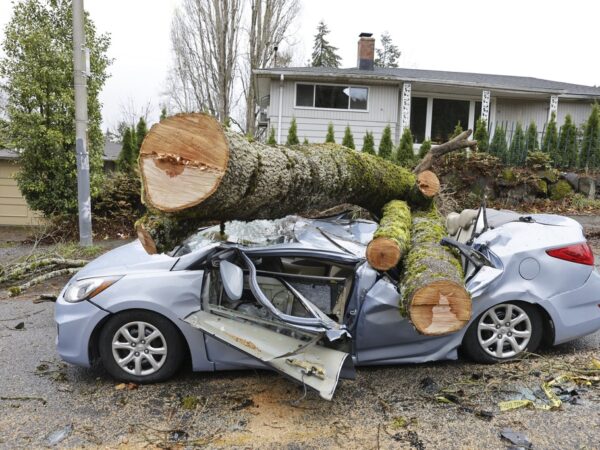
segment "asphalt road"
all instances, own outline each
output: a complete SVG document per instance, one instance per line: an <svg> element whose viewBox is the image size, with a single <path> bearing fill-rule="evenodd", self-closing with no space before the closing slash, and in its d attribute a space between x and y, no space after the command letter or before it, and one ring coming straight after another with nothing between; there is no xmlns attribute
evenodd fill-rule
<svg viewBox="0 0 600 450"><path fill-rule="evenodd" d="M493 366L484 366L465 361L393 367L359 369L356 380L341 382L333 401L327 402L273 373L257 371L194 374L185 369L172 381L164 384L123 388L100 369L84 369L66 365L59 360L54 347L53 303L34 304L31 300L0 300L0 448L35 448L55 444L61 447L177 448L198 446L213 448L444 448L507 448L510 444L498 436L506 426L525 434L537 449L591 449L600 447L600 386L591 386L579 394L576 404L565 403L557 412L528 409L500 412L496 402L535 394L543 380L589 364L593 356L599 357L600 333L542 352L523 361ZM436 397L445 396L455 403L441 403Z"/></svg>

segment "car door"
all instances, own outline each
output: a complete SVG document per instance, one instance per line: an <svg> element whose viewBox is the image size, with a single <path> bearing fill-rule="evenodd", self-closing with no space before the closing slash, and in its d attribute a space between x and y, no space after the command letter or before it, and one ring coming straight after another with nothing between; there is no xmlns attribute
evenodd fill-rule
<svg viewBox="0 0 600 450"><path fill-rule="evenodd" d="M274 250L260 252L238 248L231 248L215 255L210 264L216 269L208 273L208 285L203 293L203 309L186 317L186 322L218 341L315 390L325 399L331 400L343 367L352 367L352 361L344 347L350 336L344 325L333 319L311 300L311 290L302 292L304 285L316 286L320 283L332 283L346 278L312 274L323 270L313 253L299 250L284 252ZM358 258L319 255L336 261L349 277ZM341 295L350 296L347 288ZM278 266L274 267L273 261L278 261Z"/></svg>

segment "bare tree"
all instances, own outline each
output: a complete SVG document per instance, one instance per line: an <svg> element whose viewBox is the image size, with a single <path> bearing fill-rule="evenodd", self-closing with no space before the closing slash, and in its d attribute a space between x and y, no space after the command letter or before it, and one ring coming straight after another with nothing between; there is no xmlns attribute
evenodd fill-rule
<svg viewBox="0 0 600 450"><path fill-rule="evenodd" d="M276 56L275 49L280 47L282 43L288 36L289 29L296 17L299 10L299 0L249 0L251 12L248 34L248 60L246 66L247 70L243 77L242 82L245 91L246 107L246 133L255 135L257 94L258 89L256 77L253 73L254 69L266 67L273 63Z"/></svg>
<svg viewBox="0 0 600 450"><path fill-rule="evenodd" d="M174 52L175 64L169 76L168 87L171 100L180 111L207 111L224 121L228 119L232 105L234 79L237 67L239 36L243 6L243 0L182 0L181 6L177 9L172 23L171 40Z"/></svg>

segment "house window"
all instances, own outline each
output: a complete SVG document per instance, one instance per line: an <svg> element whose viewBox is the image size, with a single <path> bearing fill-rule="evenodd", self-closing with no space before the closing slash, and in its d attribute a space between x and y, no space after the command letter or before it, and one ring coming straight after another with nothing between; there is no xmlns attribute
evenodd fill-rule
<svg viewBox="0 0 600 450"><path fill-rule="evenodd" d="M425 140L427 107L427 98L413 97L412 96L411 101L410 130L416 143L421 143Z"/></svg>
<svg viewBox="0 0 600 450"><path fill-rule="evenodd" d="M446 142L452 134L456 125L460 122L464 130L468 125L470 101L439 99L433 99L432 123L431 138L432 142L439 143Z"/></svg>
<svg viewBox="0 0 600 450"><path fill-rule="evenodd" d="M296 107L307 107L329 109L356 110L367 110L368 98L368 88L342 85L319 85L298 83L296 86Z"/></svg>

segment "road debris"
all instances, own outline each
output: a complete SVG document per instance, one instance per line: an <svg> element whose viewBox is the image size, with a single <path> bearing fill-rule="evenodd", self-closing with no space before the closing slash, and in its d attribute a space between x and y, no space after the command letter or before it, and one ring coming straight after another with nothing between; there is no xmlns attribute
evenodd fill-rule
<svg viewBox="0 0 600 450"><path fill-rule="evenodd" d="M48 446L54 446L58 444L64 440L72 433L73 429L73 425L69 424L63 428L55 431L50 434L46 440Z"/></svg>
<svg viewBox="0 0 600 450"><path fill-rule="evenodd" d="M518 432L516 432L509 428L506 428L501 431L500 435L503 439L507 440L519 448L528 449L532 449L533 445L525 434Z"/></svg>
<svg viewBox="0 0 600 450"><path fill-rule="evenodd" d="M115 386L115 390L134 390L138 388L138 385L134 383L130 382L128 383L122 383L118 384Z"/></svg>

